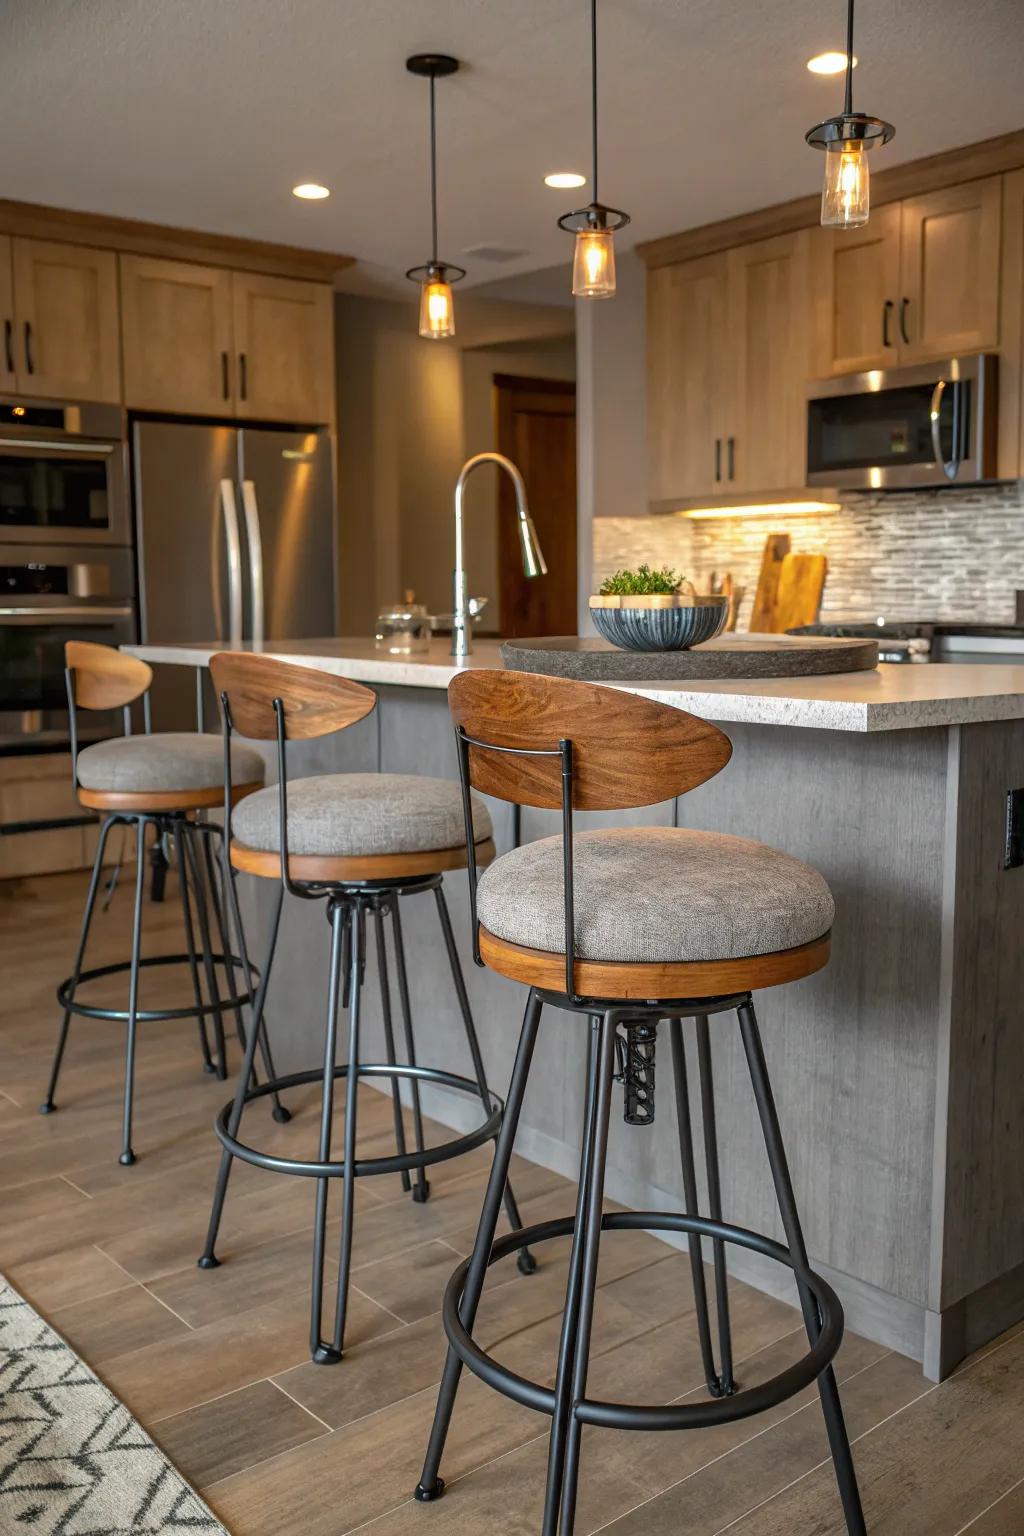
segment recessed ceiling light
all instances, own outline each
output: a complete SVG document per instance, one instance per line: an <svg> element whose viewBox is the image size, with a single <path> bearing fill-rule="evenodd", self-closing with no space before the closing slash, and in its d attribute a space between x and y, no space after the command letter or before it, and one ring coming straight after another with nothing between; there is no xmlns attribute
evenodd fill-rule
<svg viewBox="0 0 1024 1536"><path fill-rule="evenodd" d="M553 188L560 189L577 188L586 184L586 177L577 173L563 172L547 174L544 179L546 185Z"/></svg>
<svg viewBox="0 0 1024 1536"><path fill-rule="evenodd" d="M293 187L292 192L295 197L305 200L321 200L330 197L330 189L323 185L316 183L309 182L299 184Z"/></svg>
<svg viewBox="0 0 1024 1536"><path fill-rule="evenodd" d="M810 72L821 75L832 75L841 73L846 69L847 61L847 56L845 52L827 51L809 59L806 67ZM855 69L858 64L858 59L855 55L852 62Z"/></svg>

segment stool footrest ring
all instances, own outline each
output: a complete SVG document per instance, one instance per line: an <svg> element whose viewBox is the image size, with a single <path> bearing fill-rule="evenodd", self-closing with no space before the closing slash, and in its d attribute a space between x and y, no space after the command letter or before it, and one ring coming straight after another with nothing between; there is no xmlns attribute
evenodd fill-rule
<svg viewBox="0 0 1024 1536"><path fill-rule="evenodd" d="M435 1146L401 1154L356 1160L353 1165L354 1177L360 1177L414 1170L452 1159L483 1145L498 1135L505 1104L495 1093L488 1092L488 1116L480 1126L465 1134ZM296 1159L262 1152L240 1141L227 1129L234 1104L227 1103L215 1120L215 1130L223 1146L234 1156L270 1171L310 1177L344 1178L346 1163ZM479 1103L481 1096L479 1084L465 1077L430 1067L359 1063L358 1077L384 1077L432 1084L468 1094ZM245 1103L296 1087L323 1082L323 1070L312 1069L276 1078L250 1089L245 1096ZM348 1077L347 1063L334 1068L334 1080Z"/></svg>
<svg viewBox="0 0 1024 1536"><path fill-rule="evenodd" d="M574 1415L582 1422L610 1428L650 1431L694 1429L736 1421L770 1409L801 1392L826 1370L841 1345L844 1327L843 1309L833 1289L811 1269L801 1269L798 1274L816 1299L823 1327L817 1341L800 1359L767 1381L727 1397L670 1405L629 1404L584 1398L575 1404ZM552 1416L555 1405L555 1391L519 1375L501 1364L479 1346L464 1327L458 1312L470 1260L458 1265L447 1286L443 1304L443 1323L451 1346L465 1365L494 1389L528 1407ZM609 1212L602 1217L602 1230L669 1231L715 1238L761 1253L798 1273L789 1249L761 1234L717 1221L670 1212ZM487 1261L490 1265L522 1248L574 1233L575 1218L570 1216L522 1228L496 1240Z"/></svg>
<svg viewBox="0 0 1024 1536"><path fill-rule="evenodd" d="M131 971L131 961L120 961L80 972L72 993L73 976L66 978L57 988L56 994L59 1004L74 1015L109 1022L128 1022L131 1013L126 1009L114 1009L88 1004L77 999L78 988L91 982ZM180 1007L157 1009L136 1009L135 1018L139 1023L158 1022L214 1015L249 1005L253 999L253 993L244 991L213 1002L198 1003L194 1000ZM186 954L142 956L138 963L140 969L161 966L190 965L190 956ZM223 967L226 974L243 971L243 960L238 956L215 953L209 957L212 964ZM250 966L250 973L256 983L260 979L255 967Z"/></svg>

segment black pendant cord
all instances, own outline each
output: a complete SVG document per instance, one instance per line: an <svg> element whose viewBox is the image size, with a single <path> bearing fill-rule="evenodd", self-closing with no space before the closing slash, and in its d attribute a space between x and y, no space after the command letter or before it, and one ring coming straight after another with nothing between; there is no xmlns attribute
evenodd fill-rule
<svg viewBox="0 0 1024 1536"><path fill-rule="evenodd" d="M592 99L592 202L596 204L598 200L598 76L597 53L597 0L591 0L591 45Z"/></svg>
<svg viewBox="0 0 1024 1536"><path fill-rule="evenodd" d="M432 264L435 268L438 263L437 179L436 162L436 121L435 98L435 76L432 72L429 78L430 100L430 152L431 174L431 211L432 233Z"/></svg>
<svg viewBox="0 0 1024 1536"><path fill-rule="evenodd" d="M844 116L852 116L852 78L854 65L853 58L854 16L854 0L848 0L847 53Z"/></svg>

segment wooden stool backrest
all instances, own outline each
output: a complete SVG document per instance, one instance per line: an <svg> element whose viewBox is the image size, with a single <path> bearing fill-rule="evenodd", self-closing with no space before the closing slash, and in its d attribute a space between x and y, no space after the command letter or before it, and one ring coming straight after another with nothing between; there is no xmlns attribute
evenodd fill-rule
<svg viewBox="0 0 1024 1536"><path fill-rule="evenodd" d="M65 664L73 675L73 701L75 705L92 710L110 710L128 705L148 690L153 676L151 668L138 658L125 654L112 647L86 641L68 641L65 645Z"/></svg>
<svg viewBox="0 0 1024 1536"><path fill-rule="evenodd" d="M472 743L468 749L470 781L477 790L505 801L556 810L563 807L563 742L571 744L572 808L583 810L615 810L659 803L694 788L717 774L728 763L732 749L730 739L717 727L674 707L631 693L586 682L522 673L478 670L459 674L448 687L449 705L455 725Z"/></svg>
<svg viewBox="0 0 1024 1536"><path fill-rule="evenodd" d="M218 696L226 695L233 728L249 739L275 740L279 731L274 701L280 700L283 707L285 732L288 739L310 739L338 731L365 717L376 706L376 695L369 689L348 679L265 656L226 652L211 657L210 669Z"/></svg>

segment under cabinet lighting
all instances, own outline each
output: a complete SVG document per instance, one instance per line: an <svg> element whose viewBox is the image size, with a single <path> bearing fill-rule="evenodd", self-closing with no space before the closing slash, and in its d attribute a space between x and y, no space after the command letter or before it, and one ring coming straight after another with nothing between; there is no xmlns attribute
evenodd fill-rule
<svg viewBox="0 0 1024 1536"><path fill-rule="evenodd" d="M330 189L321 184L309 182L299 184L293 187L292 192L295 197L304 200L323 200L330 196Z"/></svg>
<svg viewBox="0 0 1024 1536"><path fill-rule="evenodd" d="M838 512L841 508L839 503L819 501L795 501L770 503L697 508L688 510L680 514L690 519L709 519L804 515Z"/></svg>

